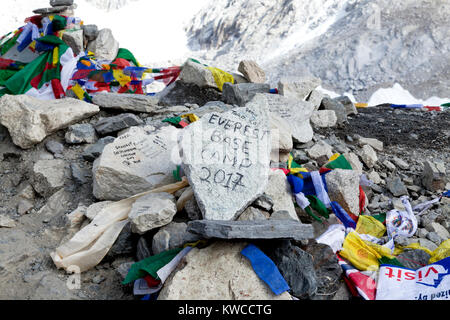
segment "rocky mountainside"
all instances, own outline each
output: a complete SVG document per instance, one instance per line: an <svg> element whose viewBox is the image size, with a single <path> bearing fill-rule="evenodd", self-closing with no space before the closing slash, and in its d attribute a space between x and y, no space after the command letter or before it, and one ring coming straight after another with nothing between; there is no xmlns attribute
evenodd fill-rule
<svg viewBox="0 0 450 320"><path fill-rule="evenodd" d="M322 79L324 87L339 92L350 92L364 102L379 87L391 87L396 81L419 98L425 99L432 96L447 97L450 90L449 46L450 26L447 15L450 9L450 2L443 0L408 0L397 2L382 0L351 0L347 1L329 0L314 1L286 0L268 1L219 0L212 3L198 14L187 28L190 48L201 57L225 68L237 65L242 58L254 59L264 67L271 81L275 83L280 76L313 75Z"/></svg>

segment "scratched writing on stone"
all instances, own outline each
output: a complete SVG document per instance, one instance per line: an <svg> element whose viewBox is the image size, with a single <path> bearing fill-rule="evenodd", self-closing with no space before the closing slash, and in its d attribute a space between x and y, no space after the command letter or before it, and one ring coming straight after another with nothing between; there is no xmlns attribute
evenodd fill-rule
<svg viewBox="0 0 450 320"><path fill-rule="evenodd" d="M207 165L213 163L219 166L202 166L200 180L203 183L218 185L228 190L235 191L246 187L246 173L254 164L250 156L251 151L254 151L259 141L266 139L271 131L256 127L256 114L252 111L245 115L232 111L235 120L214 113L210 115L207 124L212 129L206 137L205 146L201 152L201 157Z"/></svg>

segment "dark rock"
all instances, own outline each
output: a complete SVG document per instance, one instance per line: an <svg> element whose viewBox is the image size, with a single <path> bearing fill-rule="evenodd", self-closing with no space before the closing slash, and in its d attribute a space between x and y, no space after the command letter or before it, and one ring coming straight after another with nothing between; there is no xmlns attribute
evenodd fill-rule
<svg viewBox="0 0 450 320"><path fill-rule="evenodd" d="M51 7L64 6L69 6L73 5L74 1L75 0L50 0L50 5Z"/></svg>
<svg viewBox="0 0 450 320"><path fill-rule="evenodd" d="M96 143L97 139L96 133L94 128L91 124L87 123L85 124L77 124L70 126L67 132L66 131L65 139L66 143L71 144L92 143Z"/></svg>
<svg viewBox="0 0 450 320"><path fill-rule="evenodd" d="M258 198L253 202L252 206L256 208L258 208L264 210L270 213L274 204L273 200L268 196L264 194Z"/></svg>
<svg viewBox="0 0 450 320"><path fill-rule="evenodd" d="M306 151L293 149L292 151L293 159L296 163L300 164L304 164L310 161L310 159L306 153Z"/></svg>
<svg viewBox="0 0 450 320"><path fill-rule="evenodd" d="M82 29L87 40L92 41L96 39L99 33L99 31L97 25L91 24L87 25L82 25Z"/></svg>
<svg viewBox="0 0 450 320"><path fill-rule="evenodd" d="M313 298L313 299L328 300L332 299L339 288L342 273L342 269L338 262L338 260L331 247L325 244L318 243L315 241L310 241L307 246L302 248L313 257L314 266L317 282L317 291Z"/></svg>
<svg viewBox="0 0 450 320"><path fill-rule="evenodd" d="M408 195L408 191L407 189L400 178L398 177L393 177L395 178L390 178L386 179L386 184L389 191L396 197L403 195Z"/></svg>
<svg viewBox="0 0 450 320"><path fill-rule="evenodd" d="M69 9L71 7L69 6L54 6L56 7L44 8L40 8L32 11L33 13L41 15L50 14L56 14L61 13Z"/></svg>
<svg viewBox="0 0 450 320"><path fill-rule="evenodd" d="M141 236L138 241L137 246L136 257L138 261L140 261L151 256L152 254L151 248L148 245L148 243L145 237L143 236Z"/></svg>
<svg viewBox="0 0 450 320"><path fill-rule="evenodd" d="M430 258L431 257L426 251L418 249L405 249L402 253L397 256L396 259L405 267L411 269L416 270L423 267L427 265Z"/></svg>
<svg viewBox="0 0 450 320"><path fill-rule="evenodd" d="M220 92L216 89L212 88L201 88L194 84L190 83L186 83L179 80L164 89L160 96L159 105L168 106L183 105L187 103L194 104L203 105L210 101L220 101L222 96Z"/></svg>
<svg viewBox="0 0 450 320"><path fill-rule="evenodd" d="M108 144L114 142L115 138L110 136L109 136L102 138L96 143L92 145L87 146L84 150L82 154L83 159L87 161L93 161L102 154L104 147Z"/></svg>
<svg viewBox="0 0 450 320"><path fill-rule="evenodd" d="M107 134L119 131L127 128L132 126L136 126L144 124L143 120L133 114L129 113L124 113L116 116L104 118L99 121L94 125L95 129L99 134L103 136Z"/></svg>
<svg viewBox="0 0 450 320"><path fill-rule="evenodd" d="M127 223L122 230L114 244L109 251L106 257L113 258L120 256L128 255L132 255L135 247L134 240L135 236L131 230L131 223Z"/></svg>
<svg viewBox="0 0 450 320"><path fill-rule="evenodd" d="M63 144L62 144L57 141L53 140L50 140L45 143L45 145L47 150L53 154L62 154L64 150L64 148Z"/></svg>
<svg viewBox="0 0 450 320"><path fill-rule="evenodd" d="M228 239L292 239L297 240L310 239L314 237L312 225L303 224L297 221L291 221L287 224L285 220L277 220L272 220L235 221L207 220L202 220L192 221L188 223L187 231L193 233L200 235L207 239L211 238Z"/></svg>
<svg viewBox="0 0 450 320"><path fill-rule="evenodd" d="M185 205L185 210L190 220L198 220L202 219L202 214L198 205L195 198L193 196L193 198L187 201Z"/></svg>
<svg viewBox="0 0 450 320"><path fill-rule="evenodd" d="M317 284L316 273L314 269L313 258L310 254L291 244L290 241L282 241L273 252L268 252L268 256L271 258L278 268L280 272L291 288L291 294L301 299L307 298L315 293L317 289Z"/></svg>
<svg viewBox="0 0 450 320"><path fill-rule="evenodd" d="M89 171L82 168L76 163L71 163L70 168L71 166L71 171L73 179L77 184L81 185L86 183L88 181L87 180L86 176L89 175Z"/></svg>
<svg viewBox="0 0 450 320"><path fill-rule="evenodd" d="M262 83L245 83L235 84L225 83L223 87L223 101L229 104L233 105L244 106L248 102L254 97L256 93L270 93L270 85Z"/></svg>

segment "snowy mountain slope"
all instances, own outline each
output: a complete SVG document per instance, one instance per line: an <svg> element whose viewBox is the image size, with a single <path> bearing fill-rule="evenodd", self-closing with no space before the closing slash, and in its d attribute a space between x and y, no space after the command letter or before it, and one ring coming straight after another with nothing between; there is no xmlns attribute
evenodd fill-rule
<svg viewBox="0 0 450 320"><path fill-rule="evenodd" d="M350 92L363 101L367 101L372 93L380 87L392 87L396 82L420 98L427 98L431 96L450 97L450 41L450 23L448 16L450 0L404 0L396 2L384 0L308 0L217 0L198 14L187 28L190 48L201 58L225 68L235 70L240 60L247 58L255 60L263 66L273 84L282 76L314 75L322 79L324 87L339 92Z"/></svg>

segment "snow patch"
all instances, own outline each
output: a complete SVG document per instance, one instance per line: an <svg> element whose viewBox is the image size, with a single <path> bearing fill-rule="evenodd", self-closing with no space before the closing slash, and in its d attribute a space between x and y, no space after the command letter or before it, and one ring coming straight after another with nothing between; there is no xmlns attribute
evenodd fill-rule
<svg viewBox="0 0 450 320"><path fill-rule="evenodd" d="M434 106L439 106L450 101L450 98L442 98L433 96L425 100L418 99L413 96L410 92L405 89L399 84L396 82L392 88L382 88L373 93L371 97L368 102L369 106L373 106L381 104L389 103L394 104L420 104Z"/></svg>

